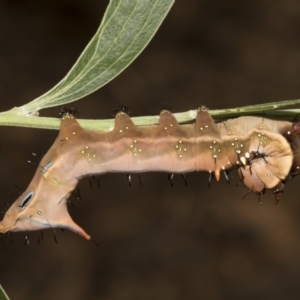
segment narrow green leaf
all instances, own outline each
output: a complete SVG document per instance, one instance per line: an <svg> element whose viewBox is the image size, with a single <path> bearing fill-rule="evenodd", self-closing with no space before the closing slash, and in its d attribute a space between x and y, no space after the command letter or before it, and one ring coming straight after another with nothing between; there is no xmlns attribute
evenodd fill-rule
<svg viewBox="0 0 300 300"><path fill-rule="evenodd" d="M5 292L1 285L0 286L0 300L9 300L9 298L7 294Z"/></svg>
<svg viewBox="0 0 300 300"><path fill-rule="evenodd" d="M79 99L95 91L110 81L126 68L139 54L147 45L158 29L175 0L111 0L98 30L68 74L52 89L45 94L23 106L19 107L19 114L30 114L44 108L62 105Z"/></svg>

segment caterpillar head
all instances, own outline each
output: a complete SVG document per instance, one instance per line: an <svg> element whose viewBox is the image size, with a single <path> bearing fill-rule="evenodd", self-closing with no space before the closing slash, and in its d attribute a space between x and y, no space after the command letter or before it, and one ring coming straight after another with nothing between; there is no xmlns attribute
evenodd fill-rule
<svg viewBox="0 0 300 300"><path fill-rule="evenodd" d="M243 158L241 166L238 171L246 187L259 195L263 195L266 189L274 189L286 179L290 172L293 162L293 153L290 145L286 139L280 134L270 132L262 130L258 130L254 129L249 140L249 150Z"/></svg>

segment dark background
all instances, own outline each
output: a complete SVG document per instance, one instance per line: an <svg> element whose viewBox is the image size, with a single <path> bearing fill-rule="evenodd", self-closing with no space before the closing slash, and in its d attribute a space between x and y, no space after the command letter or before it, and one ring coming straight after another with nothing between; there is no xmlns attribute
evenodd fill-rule
<svg viewBox="0 0 300 300"><path fill-rule="evenodd" d="M72 216L99 243L100 248L69 232L57 232L58 244L54 243L52 231L46 231L44 244L37 246L37 233L30 234L30 246L23 246L24 233L14 235L15 244L0 242L0 282L12 299L101 299L106 300L143 299L300 299L300 218L299 177L289 183L280 206L276 207L271 193L266 194L260 206L254 194L241 199L248 191L243 187L236 189L238 178L234 174L229 186L224 179L207 189L208 174L187 174L188 188L180 176L175 177L173 189L168 182L166 174L142 174L143 187L139 186L137 177L133 176L133 185L129 188L125 174L109 174L100 176L101 190L95 185L91 189L86 178L80 184L81 201L73 199L78 209L70 208ZM128 105L133 116L157 114L163 103L169 103L176 112L194 109L201 103L213 109L300 98L300 1L178 0L151 43L135 62L124 72L101 90L74 104L81 112L80 118L110 118L110 111L119 104ZM1 0L0 8L0 112L24 104L47 91L65 75L99 26L107 1L46 0L42 1ZM27 164L33 151L42 156L52 144L57 132L45 130L2 127L0 131L0 159L1 171L0 190L1 208L8 201L14 200L8 193L19 194L14 185L24 190L34 174L36 166ZM59 108L41 111L41 115L56 116Z"/></svg>

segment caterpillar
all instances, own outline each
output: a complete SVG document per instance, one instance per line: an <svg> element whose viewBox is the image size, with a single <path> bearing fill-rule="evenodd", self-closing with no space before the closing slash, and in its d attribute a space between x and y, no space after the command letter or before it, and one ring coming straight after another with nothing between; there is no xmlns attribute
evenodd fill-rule
<svg viewBox="0 0 300 300"><path fill-rule="evenodd" d="M218 181L222 171L226 176L228 171L236 168L246 188L260 196L267 190L273 190L278 203L286 182L299 173L300 154L298 150L299 146L300 122L277 121L265 118L246 116L215 123L208 110L204 105L197 110L196 123L179 125L172 113L167 110L161 111L158 125L136 127L125 111L121 110L116 113L114 128L109 132L85 130L79 125L72 110L64 109L62 116L59 134L54 143L41 161L31 182L27 188L6 212L3 219L0 223L0 233L4 234L9 232L22 231L31 231L57 227L69 229L87 239L92 238L81 227L74 222L68 212L67 205L68 199L80 179L84 176L109 172L139 173L153 171L183 174L189 172L206 171Z"/></svg>

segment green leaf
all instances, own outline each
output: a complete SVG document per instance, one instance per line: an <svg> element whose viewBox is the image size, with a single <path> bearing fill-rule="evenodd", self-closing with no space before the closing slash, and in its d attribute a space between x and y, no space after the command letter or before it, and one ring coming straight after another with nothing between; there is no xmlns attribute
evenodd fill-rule
<svg viewBox="0 0 300 300"><path fill-rule="evenodd" d="M1 285L0 286L0 300L9 300L9 298L5 292Z"/></svg>
<svg viewBox="0 0 300 300"><path fill-rule="evenodd" d="M94 36L67 75L53 88L45 94L23 106L19 107L19 114L23 114L27 115L38 111L45 108L61 105L77 100L95 91L110 81L125 69L140 53L144 49L156 32L173 4L174 0L111 0L103 18L101 25Z"/></svg>

